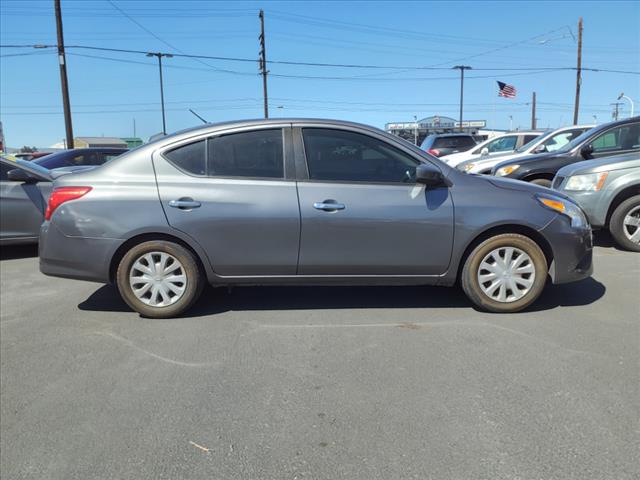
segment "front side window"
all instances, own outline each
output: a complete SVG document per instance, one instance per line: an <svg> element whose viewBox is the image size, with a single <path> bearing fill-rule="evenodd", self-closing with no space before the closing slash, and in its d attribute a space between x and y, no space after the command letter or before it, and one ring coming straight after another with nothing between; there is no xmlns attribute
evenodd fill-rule
<svg viewBox="0 0 640 480"><path fill-rule="evenodd" d="M594 153L595 152L603 152L621 150L630 150L640 148L640 123L624 125L610 130L597 137L592 143Z"/></svg>
<svg viewBox="0 0 640 480"><path fill-rule="evenodd" d="M209 176L255 177L274 178L284 178L282 129L271 129L237 133L209 138L207 167Z"/></svg>
<svg viewBox="0 0 640 480"><path fill-rule="evenodd" d="M490 153L499 152L510 151L515 150L517 141L517 136L504 136L506 137L501 137L493 141L488 143L486 147Z"/></svg>
<svg viewBox="0 0 640 480"><path fill-rule="evenodd" d="M309 174L309 178L313 180L336 181L394 183L400 183L413 182L415 178L415 170L420 161L382 141L364 134L338 130L315 128L304 128L303 133L304 144Z"/></svg>

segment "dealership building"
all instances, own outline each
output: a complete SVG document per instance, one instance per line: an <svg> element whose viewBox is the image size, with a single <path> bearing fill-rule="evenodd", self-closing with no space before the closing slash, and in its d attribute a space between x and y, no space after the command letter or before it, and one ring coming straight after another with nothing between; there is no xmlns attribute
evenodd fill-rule
<svg viewBox="0 0 640 480"><path fill-rule="evenodd" d="M414 143L417 133L418 145L429 135L433 134L454 133L468 133L475 136L484 137L493 136L498 131L494 130L486 130L486 120L468 120L462 122L462 129L459 121L449 117L439 116L435 115L415 122L403 122L387 123L384 129L388 132L406 139Z"/></svg>

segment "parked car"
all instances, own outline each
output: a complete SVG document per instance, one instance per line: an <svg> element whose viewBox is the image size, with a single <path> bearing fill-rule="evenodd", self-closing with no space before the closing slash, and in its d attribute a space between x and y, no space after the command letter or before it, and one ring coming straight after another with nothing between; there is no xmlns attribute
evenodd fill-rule
<svg viewBox="0 0 640 480"><path fill-rule="evenodd" d="M40 268L44 274L115 284L126 303L144 316L162 318L177 316L192 306L207 281L215 286L251 284L424 284L450 286L458 281L475 306L492 312L515 312L527 307L540 295L549 276L554 283L572 282L589 276L592 271L591 231L582 210L567 197L533 185L483 176L467 175L452 168L403 139L369 126L333 120L271 119L204 125L159 139L115 159L101 167L56 178L40 234Z"/></svg>
<svg viewBox="0 0 640 480"><path fill-rule="evenodd" d="M469 134L459 133L457 134L433 134L426 137L421 145L421 148L434 156L439 157L455 153L467 151L477 145L473 136Z"/></svg>
<svg viewBox="0 0 640 480"><path fill-rule="evenodd" d="M619 154L636 152L640 152L640 116L608 123L587 131L558 151L545 154L534 155L500 163L492 168L493 175L527 181L543 186L550 187L553 178L559 169L567 165L581 161Z"/></svg>
<svg viewBox="0 0 640 480"><path fill-rule="evenodd" d="M464 152L451 154L444 156L443 160L447 162L450 166L456 166L463 162L487 158L502 154L506 155L513 152L518 148L528 143L543 134L543 131L519 131L507 133L493 137L480 143L473 148Z"/></svg>
<svg viewBox="0 0 640 480"><path fill-rule="evenodd" d="M15 161L0 157L0 244L5 245L9 244L32 243L37 243L41 224L44 219L44 213L52 187L49 174L29 172Z"/></svg>
<svg viewBox="0 0 640 480"><path fill-rule="evenodd" d="M35 163L50 170L63 167L88 166L99 166L116 157L126 152L127 149L118 148L96 147L90 148L83 148L66 150L48 155L46 157L34 160Z"/></svg>
<svg viewBox="0 0 640 480"><path fill-rule="evenodd" d="M563 127L556 130L551 130L535 138L517 149L511 153L480 158L476 160L470 160L460 163L455 167L468 173L481 174L490 174L493 167L497 164L502 162L509 161L526 156L557 151L569 143L574 139L586 131L594 127L592 124L587 126L579 126Z"/></svg>
<svg viewBox="0 0 640 480"><path fill-rule="evenodd" d="M574 163L560 169L553 181L553 188L573 198L581 207L588 217L593 228L607 228L618 244L625 249L640 252L640 153L633 153Z"/></svg>

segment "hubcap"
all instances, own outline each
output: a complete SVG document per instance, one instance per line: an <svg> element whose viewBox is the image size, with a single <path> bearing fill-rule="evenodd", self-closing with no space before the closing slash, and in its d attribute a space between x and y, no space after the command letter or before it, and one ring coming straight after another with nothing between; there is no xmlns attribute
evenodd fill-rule
<svg viewBox="0 0 640 480"><path fill-rule="evenodd" d="M529 255L516 247L501 247L492 251L485 256L479 266L477 276L480 287L485 295L493 300L503 303L509 303L519 300L529 292L535 280L535 267Z"/></svg>
<svg viewBox="0 0 640 480"><path fill-rule="evenodd" d="M636 206L628 212L624 219L623 224L623 230L626 237L630 240L635 243L640 244L640 206Z"/></svg>
<svg viewBox="0 0 640 480"><path fill-rule="evenodd" d="M186 289L187 281L183 266L175 257L164 252L151 252L143 255L136 260L131 268L129 276L129 282L132 290L137 299L149 306L158 307L163 307L174 304L182 297Z"/></svg>

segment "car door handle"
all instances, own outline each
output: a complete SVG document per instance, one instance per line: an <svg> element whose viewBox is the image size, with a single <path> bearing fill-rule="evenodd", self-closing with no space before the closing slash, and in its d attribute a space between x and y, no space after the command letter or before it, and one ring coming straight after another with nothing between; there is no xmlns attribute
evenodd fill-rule
<svg viewBox="0 0 640 480"><path fill-rule="evenodd" d="M340 203L334 202L324 201L326 202L317 202L312 205L316 209L329 212L340 210L344 210L345 209L345 205Z"/></svg>
<svg viewBox="0 0 640 480"><path fill-rule="evenodd" d="M175 208L186 210L190 210L191 209L200 207L201 203L192 199L188 198L181 198L181 199L169 201L169 206Z"/></svg>

